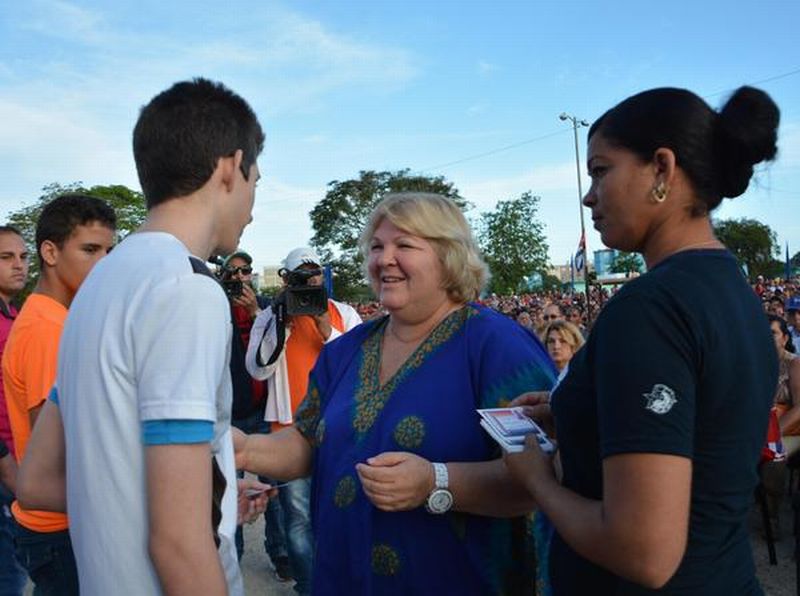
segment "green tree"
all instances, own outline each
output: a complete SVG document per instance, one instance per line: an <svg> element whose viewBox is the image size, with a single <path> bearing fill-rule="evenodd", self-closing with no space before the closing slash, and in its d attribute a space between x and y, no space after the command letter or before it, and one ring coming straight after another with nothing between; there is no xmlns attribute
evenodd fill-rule
<svg viewBox="0 0 800 596"><path fill-rule="evenodd" d="M96 186L85 188L80 182L65 185L53 183L42 188L42 195L34 202L9 213L6 221L20 231L29 249L30 255L30 267L29 280L25 288L18 298L21 302L30 292L38 279L39 265L35 243L36 225L43 208L56 197L62 194L78 192L101 198L108 202L117 214L117 235L120 240L139 227L146 217L146 207L143 195L122 185Z"/></svg>
<svg viewBox="0 0 800 596"><path fill-rule="evenodd" d="M412 175L409 169L392 172L361 171L357 179L330 182L325 197L312 209L310 216L314 233L310 243L319 251L321 259L332 265L334 274L334 294L341 299L353 300L366 299L369 295L369 289L363 276L362 265L363 260L358 249L358 239L367 222L369 215L380 200L387 193L412 191L437 193L453 199L463 210L467 203L460 197L456 188L442 177L433 177Z"/></svg>
<svg viewBox="0 0 800 596"><path fill-rule="evenodd" d="M622 273L626 274L634 272L641 273L643 264L641 258L638 254L634 253L619 252L614 259L611 265L610 269L612 273Z"/></svg>
<svg viewBox="0 0 800 596"><path fill-rule="evenodd" d="M561 290L564 285L561 280L557 277L551 274L547 273L542 273L542 288L544 291L557 290Z"/></svg>
<svg viewBox="0 0 800 596"><path fill-rule="evenodd" d="M774 269L773 261L779 253L775 232L768 226L755 220L747 218L740 219L720 220L714 222L714 231L717 236L737 258L741 265L746 266L748 275L752 277L759 275L769 276Z"/></svg>
<svg viewBox="0 0 800 596"><path fill-rule="evenodd" d="M514 199L499 201L494 210L480 214L478 240L492 275L490 290L499 294L509 294L517 291L525 277L535 272L544 274L548 266L548 246L544 236L544 226L537 218L539 198L528 191Z"/></svg>

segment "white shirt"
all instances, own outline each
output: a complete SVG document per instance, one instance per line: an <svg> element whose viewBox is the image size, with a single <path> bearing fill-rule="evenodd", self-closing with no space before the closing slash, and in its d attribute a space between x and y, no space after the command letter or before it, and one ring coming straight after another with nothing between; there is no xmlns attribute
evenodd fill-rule
<svg viewBox="0 0 800 596"><path fill-rule="evenodd" d="M70 530L82 594L138 596L162 593L148 551L148 520L142 424L149 421L182 419L214 422L211 450L228 483L222 503L219 552L231 595L244 594L233 540L236 527L236 483L230 426L231 386L229 367L231 330L229 305L220 286L213 278L193 272L186 247L173 236L163 233L138 233L130 236L92 270L72 303L61 341L57 383L66 441L67 501Z"/></svg>

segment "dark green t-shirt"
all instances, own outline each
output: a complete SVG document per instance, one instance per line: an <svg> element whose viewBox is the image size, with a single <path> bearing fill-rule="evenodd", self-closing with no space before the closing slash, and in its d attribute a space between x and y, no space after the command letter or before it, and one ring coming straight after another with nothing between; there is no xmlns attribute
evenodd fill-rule
<svg viewBox="0 0 800 596"><path fill-rule="evenodd" d="M680 252L661 262L647 274L626 284L601 312L584 348L571 360L568 373L552 397L566 487L592 499L602 499L602 459L621 453L656 453L677 455L692 459L691 508L688 547L677 572L662 590L653 592L622 579L580 557L556 535L551 550L551 575L555 594L694 594L706 596L759 594L746 523L757 480L757 467L777 378L777 357L766 317L731 254L723 249Z"/></svg>

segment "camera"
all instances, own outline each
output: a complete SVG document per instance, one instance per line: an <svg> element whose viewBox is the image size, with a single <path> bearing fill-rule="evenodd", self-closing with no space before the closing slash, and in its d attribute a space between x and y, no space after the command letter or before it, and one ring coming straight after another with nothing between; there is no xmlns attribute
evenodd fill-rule
<svg viewBox="0 0 800 596"><path fill-rule="evenodd" d="M320 315L327 311L328 305L327 293L324 287L308 285L309 279L322 274L322 269L299 269L292 271L283 271L282 275L286 277L287 286L283 292L277 296L273 302L273 311L282 305L285 309L285 314L290 316L305 315Z"/></svg>
<svg viewBox="0 0 800 596"><path fill-rule="evenodd" d="M221 283L226 295L230 298L234 298L242 296L243 292L243 282L240 280L232 280L223 280Z"/></svg>

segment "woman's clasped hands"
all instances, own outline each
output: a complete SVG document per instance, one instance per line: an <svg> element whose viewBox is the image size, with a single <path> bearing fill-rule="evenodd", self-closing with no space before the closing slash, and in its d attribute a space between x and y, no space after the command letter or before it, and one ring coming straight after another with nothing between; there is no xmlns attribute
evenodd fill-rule
<svg viewBox="0 0 800 596"><path fill-rule="evenodd" d="M433 466L428 460L409 452L384 452L374 457L368 458L365 463L357 463L356 469L365 494L376 508L386 511L403 511L413 509L422 505L435 486Z"/></svg>

